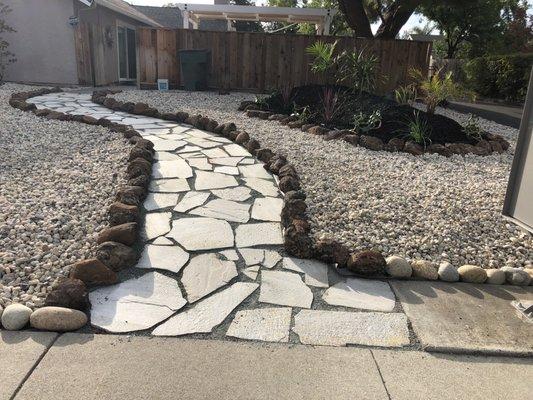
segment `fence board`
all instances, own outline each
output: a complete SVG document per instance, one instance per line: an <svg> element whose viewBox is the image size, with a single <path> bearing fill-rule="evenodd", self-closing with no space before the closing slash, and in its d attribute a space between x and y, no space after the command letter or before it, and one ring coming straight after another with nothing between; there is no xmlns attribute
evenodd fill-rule
<svg viewBox="0 0 533 400"><path fill-rule="evenodd" d="M404 40L375 40L358 38L342 37L272 34L239 32L221 32L180 29L172 30L166 29L138 28L139 48L139 82L142 87L155 87L158 78L169 78L172 87L179 87L183 85L180 75L178 51L182 49L205 49L211 52L209 84L210 88L247 90L258 92L283 86L296 86L312 83L322 83L323 78L311 73L309 64L310 58L305 51L306 47L318 40L329 42L338 41L337 47L339 51L365 48L377 55L380 59L380 74L387 77L380 85L380 91L388 91L405 81L409 68L416 68L427 74L429 66L430 43Z"/></svg>

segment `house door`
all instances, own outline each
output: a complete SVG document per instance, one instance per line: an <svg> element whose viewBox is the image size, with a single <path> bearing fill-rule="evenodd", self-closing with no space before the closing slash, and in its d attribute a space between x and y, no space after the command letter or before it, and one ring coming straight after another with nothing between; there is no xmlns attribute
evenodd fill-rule
<svg viewBox="0 0 533 400"><path fill-rule="evenodd" d="M118 36L118 49L119 71L119 81L135 81L137 77L136 46L136 30L123 26L117 26Z"/></svg>

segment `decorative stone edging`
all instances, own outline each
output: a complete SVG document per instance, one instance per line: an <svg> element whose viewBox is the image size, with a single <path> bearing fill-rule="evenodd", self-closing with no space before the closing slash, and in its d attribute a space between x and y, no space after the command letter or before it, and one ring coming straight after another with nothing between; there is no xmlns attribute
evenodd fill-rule
<svg viewBox="0 0 533 400"><path fill-rule="evenodd" d="M351 130L329 130L328 128L314 124L305 124L296 117L283 114L275 114L269 111L257 110L254 102L243 101L238 110L245 111L247 116L251 118L257 118L265 120L276 121L293 129L300 129L304 132L323 137L326 141L341 139L355 146L359 145L373 151L404 152L417 156L426 153L433 154L437 154L448 157L454 154L462 155L471 154L481 156L485 156L495 152L500 154L507 150L510 145L502 136L488 133L484 133L484 139L480 140L475 146L467 143L447 143L444 145L435 143L425 147L413 141L409 141L399 138L392 138L386 143L376 137L368 135L360 135Z"/></svg>
<svg viewBox="0 0 533 400"><path fill-rule="evenodd" d="M139 255L133 247L138 237L139 208L146 196L152 170L154 144L150 141L142 138L141 134L130 126L113 122L104 118L97 119L84 115L73 115L46 109L38 109L34 104L26 102L29 98L54 93L64 92L60 87L49 89L45 88L27 92L14 93L8 102L11 106L23 111L32 112L37 116L52 120L72 121L105 127L114 132L120 132L133 146L130 151L126 171L128 179L127 185L119 189L116 194L116 200L108 210L109 227L100 232L97 241L99 245L95 258L80 261L73 264L68 278L63 279L48 295L45 300L45 306L34 311L22 304L12 304L6 307L2 315L2 324L6 330L21 330L29 322L34 329L57 331L67 331L76 330L86 325L88 318L84 311L88 310L90 306L88 298L87 287L115 284L118 280L116 272L135 265ZM104 97L118 91L105 90L93 92L93 98Z"/></svg>
<svg viewBox="0 0 533 400"><path fill-rule="evenodd" d="M300 179L295 167L287 161L286 156L274 153L271 149L261 147L260 142L252 137L248 132L239 130L234 122L222 123L199 114L190 116L187 112L163 113L145 103L122 102L105 96L93 96L93 101L111 109L188 124L200 129L221 135L246 148L251 154L264 163L264 168L279 177L279 188L285 194L281 217L281 222L284 229L284 247L290 255L300 258L312 258L328 263L335 263L340 274L377 278L389 277L401 279L438 280L449 282L461 281L470 283L509 284L526 286L533 282L533 269L526 269L506 267L499 269L484 269L478 266L464 265L457 269L445 261L439 265L425 260L415 260L411 263L399 256L391 256L385 259L381 253L371 250L352 252L344 245L333 239L323 239L315 241L310 234L310 226L306 212L307 206L305 202L306 196L300 185ZM278 120L287 125L297 121L295 117L262 112L256 116L262 119ZM316 131L326 128L314 126ZM297 124L292 124L291 128L298 128ZM307 131L313 127L308 126Z"/></svg>

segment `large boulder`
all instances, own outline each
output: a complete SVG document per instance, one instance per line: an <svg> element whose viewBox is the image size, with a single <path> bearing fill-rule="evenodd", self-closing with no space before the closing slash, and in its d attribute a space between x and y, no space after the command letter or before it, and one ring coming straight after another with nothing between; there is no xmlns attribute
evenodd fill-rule
<svg viewBox="0 0 533 400"><path fill-rule="evenodd" d="M110 225L114 226L137 221L139 214L139 209L136 205L131 205L118 202L114 202L110 207L108 213L108 217Z"/></svg>
<svg viewBox="0 0 533 400"><path fill-rule="evenodd" d="M485 270L487 277L486 283L489 284L501 285L505 283L506 281L506 277L505 272L500 269L494 269L496 268L492 269L487 269Z"/></svg>
<svg viewBox="0 0 533 400"><path fill-rule="evenodd" d="M484 269L478 266L472 265L464 265L460 267L459 266L458 271L461 281L471 283L483 283L487 280L487 275Z"/></svg>
<svg viewBox="0 0 533 400"><path fill-rule="evenodd" d="M86 314L78 310L76 310L62 307L49 306L43 307L33 312L30 317L30 323L33 328L42 330L62 332L78 330L86 324L88 320Z"/></svg>
<svg viewBox="0 0 533 400"><path fill-rule="evenodd" d="M429 280L438 280L438 272L437 268L435 264L429 261L425 260L414 260L411 264L413 271L413 276L419 278Z"/></svg>
<svg viewBox="0 0 533 400"><path fill-rule="evenodd" d="M386 258L386 273L392 277L399 278L409 278L412 274L412 268L408 261L402 257L393 255Z"/></svg>
<svg viewBox="0 0 533 400"><path fill-rule="evenodd" d="M370 276L381 275L385 272L386 261L382 254L379 252L371 250L367 250L356 253L351 254L348 260L347 264L347 268L351 271L358 274L366 276Z"/></svg>
<svg viewBox="0 0 533 400"><path fill-rule="evenodd" d="M316 252L319 259L327 263L335 263L339 266L343 268L347 266L348 261L350 254L348 248L339 242L333 239L324 238L318 241L315 246Z"/></svg>
<svg viewBox="0 0 533 400"><path fill-rule="evenodd" d="M104 242L99 245L95 257L112 270L116 272L129 267L134 266L137 260L137 253L134 249L119 242Z"/></svg>
<svg viewBox="0 0 533 400"><path fill-rule="evenodd" d="M114 284L118 281L117 274L97 259L90 259L78 262L72 265L69 275L71 279L78 279L85 283L87 286L104 285L109 285Z"/></svg>
<svg viewBox="0 0 533 400"><path fill-rule="evenodd" d="M376 137L367 135L361 135L359 139L359 145L368 149L376 151L380 151L384 149L384 144L382 140Z"/></svg>
<svg viewBox="0 0 533 400"><path fill-rule="evenodd" d="M86 285L81 280L66 278L61 283L49 293L45 301L45 305L52 306L70 308L80 310L88 309L89 303Z"/></svg>
<svg viewBox="0 0 533 400"><path fill-rule="evenodd" d="M9 304L4 310L1 316L1 322L4 329L9 330L19 330L25 327L29 321L32 310L28 307L21 304Z"/></svg>
<svg viewBox="0 0 533 400"><path fill-rule="evenodd" d="M443 281L450 282L454 282L459 281L460 276L458 271L453 265L448 262L442 262L439 266L438 271L439 279Z"/></svg>
<svg viewBox="0 0 533 400"><path fill-rule="evenodd" d="M133 245L136 239L137 231L137 223L131 222L107 228L101 231L97 239L97 243L112 242L118 242L129 246Z"/></svg>

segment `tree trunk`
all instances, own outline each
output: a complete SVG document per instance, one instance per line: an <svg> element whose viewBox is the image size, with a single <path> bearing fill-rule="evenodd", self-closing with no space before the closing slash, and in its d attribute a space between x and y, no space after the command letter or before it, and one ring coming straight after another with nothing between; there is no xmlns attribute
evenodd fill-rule
<svg viewBox="0 0 533 400"><path fill-rule="evenodd" d="M350 28L354 30L354 31L358 37L373 38L373 35L368 17L364 9L362 0L338 0L339 7L342 12L343 13Z"/></svg>
<svg viewBox="0 0 533 400"><path fill-rule="evenodd" d="M394 39L418 6L419 6L422 0L397 0L389 6L385 11L384 15L384 19L376 34L376 38L390 39Z"/></svg>

